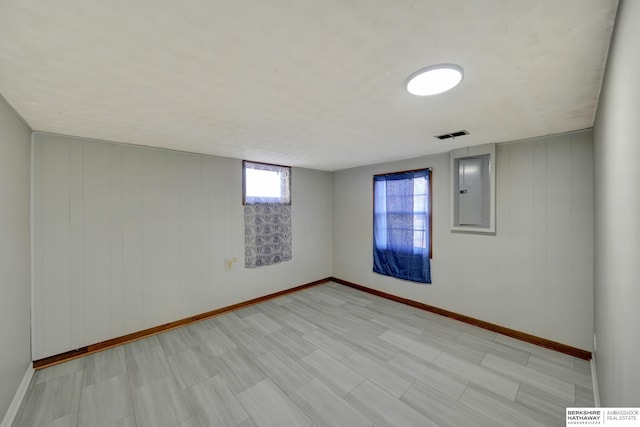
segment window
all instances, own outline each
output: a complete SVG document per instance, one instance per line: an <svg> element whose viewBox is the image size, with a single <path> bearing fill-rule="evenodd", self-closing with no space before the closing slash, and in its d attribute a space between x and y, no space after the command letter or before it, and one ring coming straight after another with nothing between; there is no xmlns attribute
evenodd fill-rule
<svg viewBox="0 0 640 427"><path fill-rule="evenodd" d="M429 169L422 169L374 176L374 224L373 271L382 274L402 279L424 283L431 283L430 270L431 242L431 173Z"/></svg>
<svg viewBox="0 0 640 427"><path fill-rule="evenodd" d="M290 194L290 167L243 161L243 204L283 204L288 205L291 203Z"/></svg>
<svg viewBox="0 0 640 427"><path fill-rule="evenodd" d="M243 197L245 224L245 268L252 268L263 267L287 261L292 259L291 210L290 184L291 180L291 167L243 161Z"/></svg>

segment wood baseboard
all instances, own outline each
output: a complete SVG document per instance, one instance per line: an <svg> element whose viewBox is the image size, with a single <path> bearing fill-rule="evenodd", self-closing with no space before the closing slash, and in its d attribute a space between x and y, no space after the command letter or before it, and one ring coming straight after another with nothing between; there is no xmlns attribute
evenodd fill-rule
<svg viewBox="0 0 640 427"><path fill-rule="evenodd" d="M330 277L331 281L381 297L411 306L460 321L466 323L530 343L585 360L591 360L592 356L591 352L550 340L481 320L422 303L369 288L365 286L334 277Z"/></svg>
<svg viewBox="0 0 640 427"><path fill-rule="evenodd" d="M331 281L330 277L312 282L235 304L168 323L97 343L56 355L37 360L33 362L33 368L37 370L65 362L134 341L174 329L209 318L253 305L272 299Z"/></svg>
<svg viewBox="0 0 640 427"><path fill-rule="evenodd" d="M429 305L380 291L361 285L334 277L326 278L228 306L122 336L97 343L56 355L33 361L33 369L38 370L134 341L158 334L209 318L256 304L331 281L346 286L374 295L411 306L460 321L527 342L585 360L591 360L591 352L522 332Z"/></svg>

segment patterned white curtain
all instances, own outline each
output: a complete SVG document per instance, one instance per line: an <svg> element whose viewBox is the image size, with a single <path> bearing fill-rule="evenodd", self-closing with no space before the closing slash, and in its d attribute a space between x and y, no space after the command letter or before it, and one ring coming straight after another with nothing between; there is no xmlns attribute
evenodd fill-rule
<svg viewBox="0 0 640 427"><path fill-rule="evenodd" d="M291 205L263 204L245 205L245 268L253 268L275 264L286 261L291 260L292 256L291 241Z"/></svg>

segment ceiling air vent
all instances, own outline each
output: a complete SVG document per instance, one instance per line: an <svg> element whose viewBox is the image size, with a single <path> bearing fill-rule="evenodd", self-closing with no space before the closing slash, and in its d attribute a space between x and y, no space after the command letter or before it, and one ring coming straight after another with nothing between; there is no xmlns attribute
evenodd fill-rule
<svg viewBox="0 0 640 427"><path fill-rule="evenodd" d="M462 131L458 131L440 135L435 136L435 138L442 140L459 137L462 136L467 135L470 133L469 132L465 130L460 130Z"/></svg>

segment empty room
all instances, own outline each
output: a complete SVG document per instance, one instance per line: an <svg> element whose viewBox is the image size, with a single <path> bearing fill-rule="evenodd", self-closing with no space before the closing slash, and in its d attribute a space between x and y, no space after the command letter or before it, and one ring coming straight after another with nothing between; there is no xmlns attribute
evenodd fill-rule
<svg viewBox="0 0 640 427"><path fill-rule="evenodd" d="M577 424L640 425L640 191L640 141L640 2L629 0L506 1L424 0L235 1L129 2L10 0L0 2L0 427L383 426L558 426Z"/></svg>

